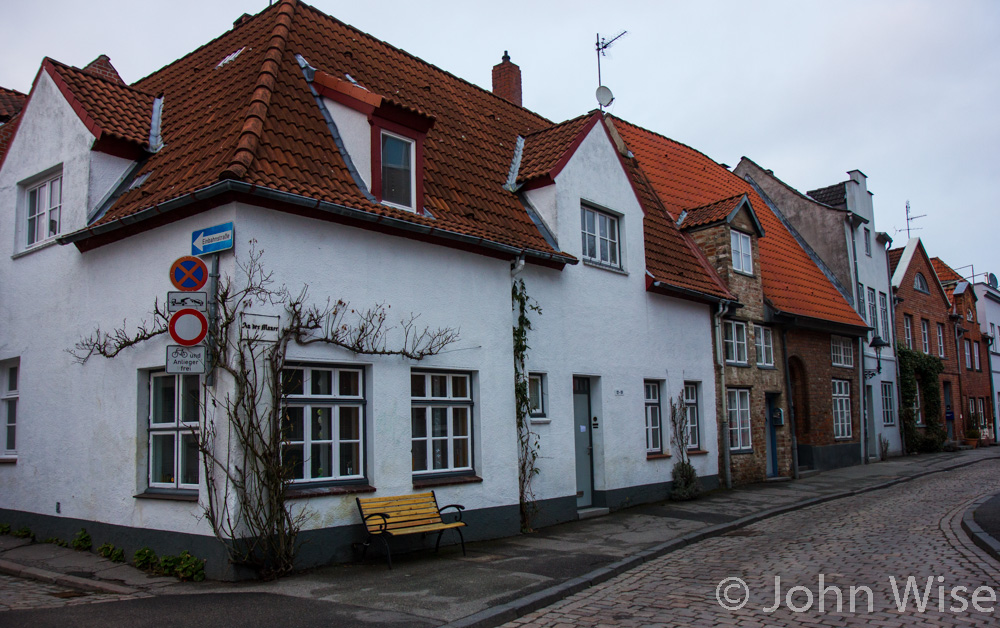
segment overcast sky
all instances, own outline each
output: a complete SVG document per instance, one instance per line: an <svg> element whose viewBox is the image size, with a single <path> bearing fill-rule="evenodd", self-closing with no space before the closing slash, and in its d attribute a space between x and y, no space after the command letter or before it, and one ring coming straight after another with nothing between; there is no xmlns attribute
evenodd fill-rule
<svg viewBox="0 0 1000 628"><path fill-rule="evenodd" d="M802 192L846 180L848 170L861 169L875 195L876 229L889 233L897 247L906 244L904 203L909 199L914 215L927 214L913 224L928 251L957 269L973 263L976 271L1000 273L998 196L993 187L1000 179L1000 2L989 0L825 0L602 2L523 2L516 0L481 2L313 0L315 7L471 82L490 89L491 70L506 49L522 70L524 106L558 122L596 108L597 66L594 45L597 32L608 39L627 29L602 60L602 80L616 95L610 112L696 148L733 168L744 154ZM8 27L0 41L0 85L27 93L44 55L80 68L102 53L108 55L127 83L139 79L226 31L243 12L255 13L267 6L267 0L172 0L168 2L35 0L6 3L3 13Z"/></svg>

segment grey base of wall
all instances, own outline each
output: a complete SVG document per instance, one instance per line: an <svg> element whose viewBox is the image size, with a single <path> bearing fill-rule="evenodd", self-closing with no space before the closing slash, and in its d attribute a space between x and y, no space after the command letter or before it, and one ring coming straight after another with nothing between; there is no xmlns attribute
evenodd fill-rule
<svg viewBox="0 0 1000 628"><path fill-rule="evenodd" d="M213 537L158 530L135 528L98 522L10 510L0 508L0 522L9 524L12 530L24 527L29 527L37 539L57 538L70 541L82 527L91 535L94 549L104 543L110 543L124 550L129 561L137 549L148 546L159 555L176 555L186 550L196 557L206 559L206 575L209 579L228 581L254 578L252 570L230 564L223 544ZM302 569L359 560L367 533L360 524L303 531L299 536L299 546L296 567ZM468 525L462 530L466 542L514 536L520 534L520 514L518 505L463 511L463 519ZM608 491L594 491L595 506L607 507L613 510L668 499L673 482L665 482ZM578 510L574 496L537 501L537 510L531 524L535 529L578 519ZM395 538L389 542L393 554L433 549L437 535L431 534L424 537L415 535ZM366 561L383 560L384 550L380 543L373 543L366 557ZM713 490L719 486L717 475L701 478L703 490ZM442 538L442 545L458 544L459 538L456 532L446 531Z"/></svg>
<svg viewBox="0 0 1000 628"><path fill-rule="evenodd" d="M851 442L824 446L798 445L799 465L816 470L829 470L849 466L857 465L863 463L859 443Z"/></svg>

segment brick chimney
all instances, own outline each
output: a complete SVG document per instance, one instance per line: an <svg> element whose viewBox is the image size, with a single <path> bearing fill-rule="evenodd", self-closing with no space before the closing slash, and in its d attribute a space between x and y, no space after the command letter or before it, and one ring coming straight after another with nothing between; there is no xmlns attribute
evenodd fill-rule
<svg viewBox="0 0 1000 628"><path fill-rule="evenodd" d="M505 50L501 63L494 66L492 70L492 89L493 93L519 106L522 106L521 73L519 66L511 62L507 51Z"/></svg>
<svg viewBox="0 0 1000 628"><path fill-rule="evenodd" d="M124 81L120 76L117 71L112 65L108 56L103 54L82 69L89 73L123 85L125 85Z"/></svg>

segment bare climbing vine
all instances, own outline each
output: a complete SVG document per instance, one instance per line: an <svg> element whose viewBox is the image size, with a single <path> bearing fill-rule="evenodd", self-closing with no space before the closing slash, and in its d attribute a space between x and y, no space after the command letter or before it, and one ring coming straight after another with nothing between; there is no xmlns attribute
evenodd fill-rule
<svg viewBox="0 0 1000 628"><path fill-rule="evenodd" d="M527 336L532 326L527 312L533 311L540 315L542 311L535 301L528 296L523 278L513 281L512 292L512 306L517 315L517 324L513 326L513 337L515 381L516 416L518 443L519 498L521 528L523 532L532 531L532 519L538 511L531 481L540 472L536 465L540 446L537 432L531 431L530 414L531 405L528 374L525 369L526 356L529 349Z"/></svg>

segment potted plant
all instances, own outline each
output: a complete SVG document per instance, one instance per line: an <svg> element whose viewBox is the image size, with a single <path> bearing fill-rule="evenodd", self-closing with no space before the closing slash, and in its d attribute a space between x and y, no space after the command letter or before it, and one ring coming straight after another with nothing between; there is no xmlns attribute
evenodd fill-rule
<svg viewBox="0 0 1000 628"><path fill-rule="evenodd" d="M968 427L965 432L964 444L973 448L977 446L981 435L979 429L975 427Z"/></svg>

